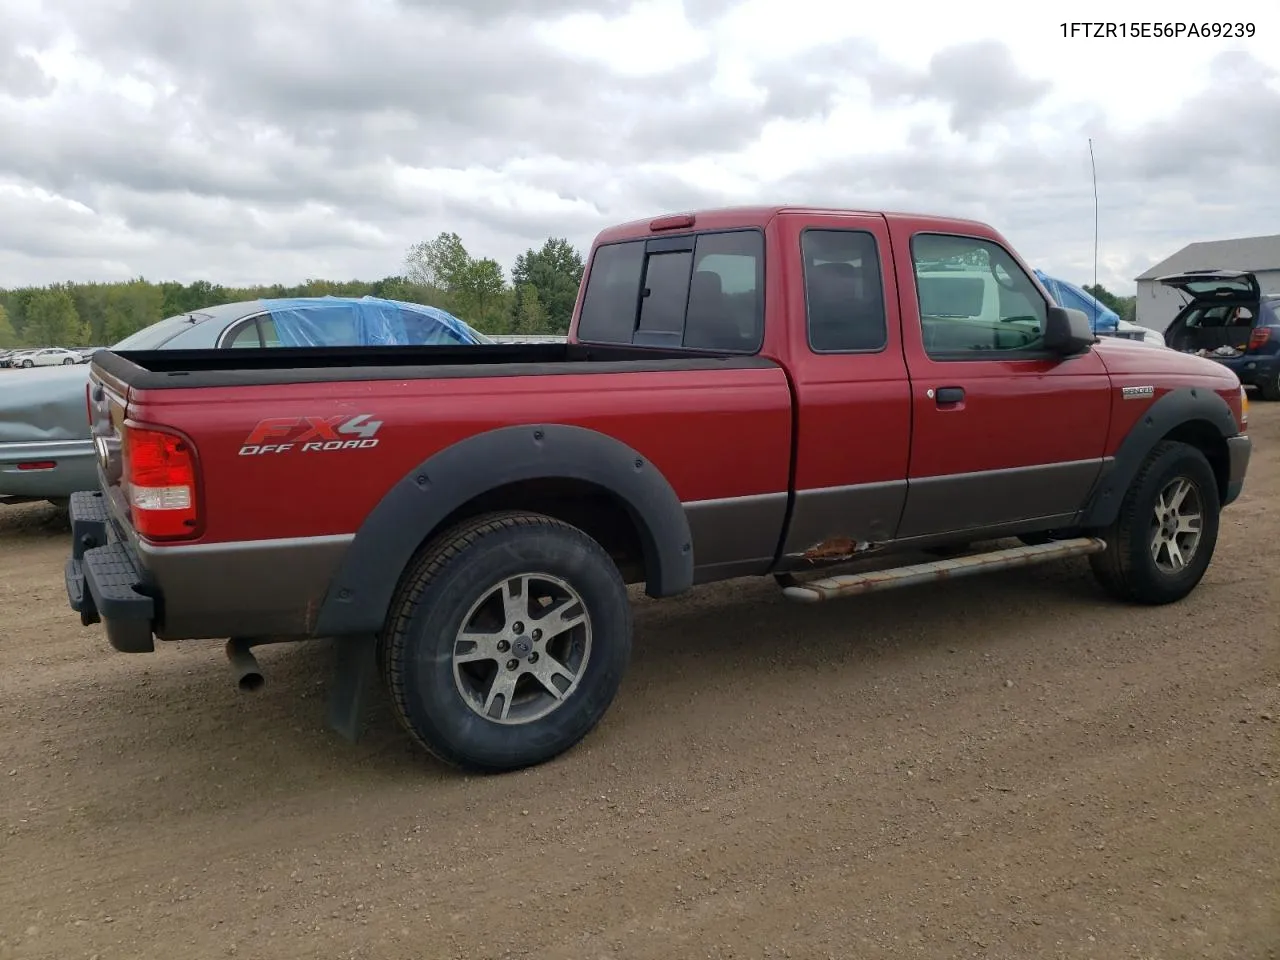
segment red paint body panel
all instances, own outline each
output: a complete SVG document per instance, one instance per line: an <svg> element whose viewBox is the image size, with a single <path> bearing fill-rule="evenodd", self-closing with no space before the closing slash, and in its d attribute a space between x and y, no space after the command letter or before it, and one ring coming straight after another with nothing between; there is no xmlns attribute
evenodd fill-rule
<svg viewBox="0 0 1280 960"><path fill-rule="evenodd" d="M785 286L779 308L771 316L796 319L790 322L772 322L774 330L785 335L774 356L785 361L790 371L798 404L795 485L798 491L905 479L912 443L910 386L904 356L893 263L889 258L890 240L884 217L872 214L825 214L784 212L777 217L768 262L788 266L768 272ZM801 235L805 229L854 230L871 232L881 253L881 274L887 318L886 348L876 353L817 354L811 350L807 338L805 289L798 261Z"/></svg>
<svg viewBox="0 0 1280 960"><path fill-rule="evenodd" d="M998 232L983 224L896 215L889 219L896 273L902 280L899 289L903 310L913 321L903 324L903 339L912 382L913 426L910 478L929 477L1093 459L1104 456L1110 413L1110 380L1101 359L1093 352L1068 360L1009 360L939 361L929 358L924 346L910 242L916 232L942 232L983 239L1003 246L1034 282L1034 274ZM940 407L927 391L945 387L963 387L965 400L953 407Z"/></svg>
<svg viewBox="0 0 1280 960"><path fill-rule="evenodd" d="M369 381L133 392L128 408L133 419L175 426L193 438L200 455L206 527L201 543L353 533L391 487L432 454L477 432L520 423L560 423L590 427L627 443L656 465L684 501L769 493L787 490L791 440L791 399L782 369L728 370ZM238 456L254 425L265 417L316 417L366 414L382 421L377 448Z"/></svg>
<svg viewBox="0 0 1280 960"><path fill-rule="evenodd" d="M1103 338L1094 351L1108 371L1113 384L1111 392L1112 416L1106 447L1107 455L1113 455L1127 434L1156 400L1174 389L1197 387L1214 390L1226 401L1238 424L1242 415L1239 381L1234 373L1212 360L1172 350L1154 350L1141 344L1118 338ZM1122 399L1121 387L1148 385L1155 386L1155 395L1142 401Z"/></svg>

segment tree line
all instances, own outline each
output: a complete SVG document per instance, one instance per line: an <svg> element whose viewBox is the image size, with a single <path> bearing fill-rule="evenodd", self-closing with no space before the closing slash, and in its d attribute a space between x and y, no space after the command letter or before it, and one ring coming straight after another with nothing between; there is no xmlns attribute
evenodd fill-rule
<svg viewBox="0 0 1280 960"><path fill-rule="evenodd" d="M219 304L262 298L366 295L434 306L454 315L487 334L566 334L584 268L583 256L567 239L554 237L516 257L508 277L495 259L472 257L456 233L443 232L434 239L413 245L405 256L403 274L370 281L310 279L301 284L231 287L206 281L154 283L142 278L112 283L64 283L0 290L0 349L22 346L107 346L161 319Z"/></svg>
<svg viewBox="0 0 1280 960"><path fill-rule="evenodd" d="M448 311L486 334L566 334L584 269L584 255L566 239L553 237L517 256L507 275L496 259L472 257L457 233L443 232L434 238L411 246L405 256L403 274L371 281L310 279L301 284L229 287L204 281L153 283L142 278L116 283L65 283L0 290L0 349L16 347L109 345L163 318L223 303L262 298L367 295L429 305ZM1083 287L1127 321L1134 321L1136 297L1119 297L1099 285Z"/></svg>

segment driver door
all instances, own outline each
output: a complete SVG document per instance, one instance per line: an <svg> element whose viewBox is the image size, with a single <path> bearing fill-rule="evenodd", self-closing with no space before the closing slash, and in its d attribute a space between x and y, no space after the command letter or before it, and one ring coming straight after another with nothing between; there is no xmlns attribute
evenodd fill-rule
<svg viewBox="0 0 1280 960"><path fill-rule="evenodd" d="M904 342L912 396L912 433L907 498L898 536L903 539L960 533L993 534L1034 521L1068 521L1082 505L1101 470L1109 425L1110 380L1095 351L1065 361L1042 346L1049 299L1029 271L994 232L988 236L939 233L918 228L905 219L892 222L891 232L902 307ZM971 278L975 272L989 276L980 310L975 310L973 284L940 285L934 281L951 270Z"/></svg>

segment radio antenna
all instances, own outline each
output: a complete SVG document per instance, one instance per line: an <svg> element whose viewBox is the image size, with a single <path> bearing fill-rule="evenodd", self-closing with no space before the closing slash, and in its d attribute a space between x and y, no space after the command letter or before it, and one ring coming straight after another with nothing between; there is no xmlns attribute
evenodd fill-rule
<svg viewBox="0 0 1280 960"><path fill-rule="evenodd" d="M1099 212L1096 169L1092 138L1088 138L1088 143L1091 165L1094 205L1094 242L1093 265L1093 298L1095 302L1094 313L1094 324L1095 330L1099 318L1098 303L1098 259L1099 237Z"/></svg>

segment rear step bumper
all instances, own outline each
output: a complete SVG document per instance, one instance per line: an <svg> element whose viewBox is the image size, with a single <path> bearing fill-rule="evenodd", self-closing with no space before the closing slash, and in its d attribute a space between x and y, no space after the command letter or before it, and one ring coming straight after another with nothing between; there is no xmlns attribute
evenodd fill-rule
<svg viewBox="0 0 1280 960"><path fill-rule="evenodd" d="M65 564L64 581L70 607L80 614L82 625L104 624L109 644L118 651L129 653L150 652L154 650L153 627L156 612L154 599L141 592L143 581L136 555L129 542L113 539L105 499L99 491L73 493L69 507L73 541L72 554Z"/></svg>

